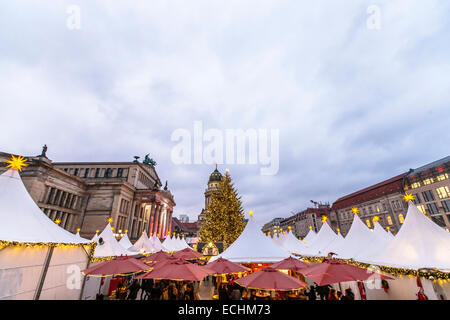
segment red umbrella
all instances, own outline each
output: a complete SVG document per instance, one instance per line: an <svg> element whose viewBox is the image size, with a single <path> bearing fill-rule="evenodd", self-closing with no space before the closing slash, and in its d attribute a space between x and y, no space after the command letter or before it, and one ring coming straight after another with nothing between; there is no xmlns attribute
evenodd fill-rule
<svg viewBox="0 0 450 320"><path fill-rule="evenodd" d="M178 259L166 264L165 267L155 267L152 271L140 276L136 277L136 279L159 279L180 280L195 281L199 281L209 275L213 274L213 271L188 262Z"/></svg>
<svg viewBox="0 0 450 320"><path fill-rule="evenodd" d="M172 255L176 256L175 257L183 259L198 259L202 257L202 254L199 253L189 248L185 248L185 249L178 251Z"/></svg>
<svg viewBox="0 0 450 320"><path fill-rule="evenodd" d="M150 269L148 265L132 257L121 256L112 260L106 261L89 268L82 271L85 275L107 276L114 275L125 275L134 273L142 271L146 271Z"/></svg>
<svg viewBox="0 0 450 320"><path fill-rule="evenodd" d="M311 265L305 262L304 262L292 257L289 257L276 263L271 265L271 267L275 269L279 269L290 270L298 272L305 268L310 266Z"/></svg>
<svg viewBox="0 0 450 320"><path fill-rule="evenodd" d="M142 259L143 262L155 262L163 260L166 258L170 256L171 255L167 253L161 250L147 257Z"/></svg>
<svg viewBox="0 0 450 320"><path fill-rule="evenodd" d="M234 273L245 272L249 269L241 265L230 261L223 258L219 258L216 260L206 265L205 267L211 270L216 274L230 274Z"/></svg>
<svg viewBox="0 0 450 320"><path fill-rule="evenodd" d="M320 286L341 282L375 279L383 280L382 279L390 280L394 279L371 271L370 270L347 264L341 261L332 259L334 260L324 260L324 262L313 265L303 269L299 272L310 278Z"/></svg>
<svg viewBox="0 0 450 320"><path fill-rule="evenodd" d="M295 278L270 267L266 267L256 272L235 281L242 286L252 289L273 290L293 290L305 287L305 283Z"/></svg>

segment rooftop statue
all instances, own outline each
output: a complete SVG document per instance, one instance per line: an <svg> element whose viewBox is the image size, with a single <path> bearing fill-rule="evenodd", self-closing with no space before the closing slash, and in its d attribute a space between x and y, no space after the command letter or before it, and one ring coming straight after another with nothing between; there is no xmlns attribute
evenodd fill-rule
<svg viewBox="0 0 450 320"><path fill-rule="evenodd" d="M151 166L156 166L157 164L155 160L149 157L149 155L148 153L145 157L144 161L143 162L144 164L153 165Z"/></svg>

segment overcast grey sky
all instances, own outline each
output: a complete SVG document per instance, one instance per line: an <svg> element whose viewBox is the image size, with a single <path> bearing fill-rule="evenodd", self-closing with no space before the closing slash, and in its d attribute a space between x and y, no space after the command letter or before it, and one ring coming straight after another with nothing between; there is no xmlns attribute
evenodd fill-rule
<svg viewBox="0 0 450 320"><path fill-rule="evenodd" d="M309 205L309 199L333 202L339 197L408 170L449 155L450 129L450 3L446 1L332 1L233 0L183 1L162 0L140 1L17 1L3 1L0 7L0 93L1 121L0 150L24 155L39 154L44 143L48 145L48 156L54 161L126 161L148 153L158 162L157 170L162 181L168 180L177 204L173 215L187 214L195 221L203 206L206 183L214 165L177 165L171 161L171 151L175 144L170 135L178 128L193 130L194 121L201 121L206 129L280 129L279 172L272 176L260 176L260 165L220 165L221 172L228 167L242 198L245 209L255 211L255 218L263 222L277 216L284 217ZM71 4L80 8L80 29L68 29L67 24ZM374 16L366 10L373 4L379 7L380 29L367 27L367 20Z"/></svg>

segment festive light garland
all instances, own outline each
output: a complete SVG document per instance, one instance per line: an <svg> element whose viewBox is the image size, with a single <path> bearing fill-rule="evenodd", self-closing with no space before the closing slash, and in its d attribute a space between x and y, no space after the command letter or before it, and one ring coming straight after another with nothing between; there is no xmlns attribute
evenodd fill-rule
<svg viewBox="0 0 450 320"><path fill-rule="evenodd" d="M400 276L419 277L434 281L438 280L441 281L446 281L450 280L450 272L443 272L438 270L432 271L424 271L411 269L379 265L364 263L356 261L351 259L348 259L332 258L361 268L368 269L374 266L384 273L393 274L391 275L402 277ZM327 258L323 257L319 257L303 256L293 253L298 257L307 262L322 262Z"/></svg>

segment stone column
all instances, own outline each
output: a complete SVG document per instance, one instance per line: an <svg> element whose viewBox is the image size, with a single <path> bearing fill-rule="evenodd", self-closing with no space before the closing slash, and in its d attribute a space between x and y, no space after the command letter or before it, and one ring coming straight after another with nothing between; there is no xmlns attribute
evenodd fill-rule
<svg viewBox="0 0 450 320"><path fill-rule="evenodd" d="M162 209L161 205L158 204L155 216L154 224L153 233L157 235L159 232L160 219L161 207Z"/></svg>
<svg viewBox="0 0 450 320"><path fill-rule="evenodd" d="M162 237L163 227L164 219L164 215L165 211L164 214L162 211L164 207L162 206L164 205L161 205L160 210L159 223L158 227L157 231L158 229L158 235L159 233L161 238Z"/></svg>
<svg viewBox="0 0 450 320"><path fill-rule="evenodd" d="M171 230L172 226L172 213L173 213L172 209L169 209L168 212L168 221L166 231L166 235L169 232L173 231Z"/></svg>

